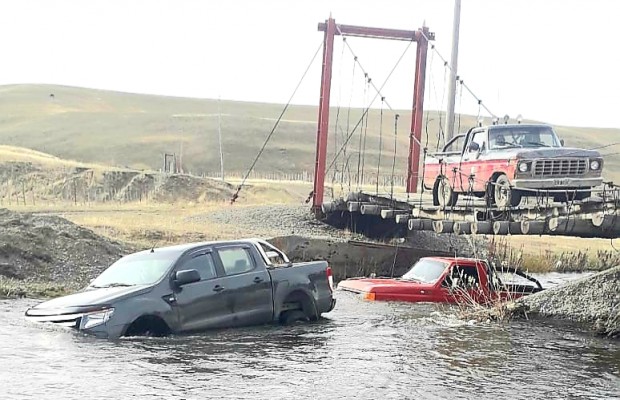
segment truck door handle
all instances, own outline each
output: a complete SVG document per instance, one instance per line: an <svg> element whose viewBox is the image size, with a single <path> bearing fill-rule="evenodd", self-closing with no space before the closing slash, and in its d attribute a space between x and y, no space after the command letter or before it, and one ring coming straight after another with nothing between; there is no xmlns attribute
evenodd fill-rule
<svg viewBox="0 0 620 400"><path fill-rule="evenodd" d="M253 280L254 283L259 283L263 281L263 279L257 276L257 278L256 276Z"/></svg>
<svg viewBox="0 0 620 400"><path fill-rule="evenodd" d="M213 291L218 292L220 292L224 290L225 288L223 286L217 285L213 288Z"/></svg>

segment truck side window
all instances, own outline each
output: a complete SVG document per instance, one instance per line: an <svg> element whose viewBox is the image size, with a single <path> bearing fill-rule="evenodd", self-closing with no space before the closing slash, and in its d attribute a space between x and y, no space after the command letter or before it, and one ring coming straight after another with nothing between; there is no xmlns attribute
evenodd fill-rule
<svg viewBox="0 0 620 400"><path fill-rule="evenodd" d="M199 254L188 260L181 266L180 270L187 270L194 269L198 271L202 280L206 280L214 278L217 276L214 262L211 254L207 253L208 254Z"/></svg>
<svg viewBox="0 0 620 400"><path fill-rule="evenodd" d="M254 263L247 249L243 248L227 248L223 249L219 249L218 253L222 262L226 275L232 275L239 274L250 271L254 268Z"/></svg>
<svg viewBox="0 0 620 400"><path fill-rule="evenodd" d="M279 251L275 251L274 248L271 248L266 245L262 243L258 243L261 247L261 248L266 255L267 259L267 264L274 265L281 265L286 263L285 259L282 256ZM277 254L277 256L275 255L273 254Z"/></svg>
<svg viewBox="0 0 620 400"><path fill-rule="evenodd" d="M447 276L442 284L442 286L454 288L466 289L475 288L479 287L479 282L480 284L477 268L474 266L462 266L458 265L453 267L451 274Z"/></svg>
<svg viewBox="0 0 620 400"><path fill-rule="evenodd" d="M460 153L462 152L465 140L465 135L461 135L456 137L452 140L443 148L443 152L448 153Z"/></svg>
<svg viewBox="0 0 620 400"><path fill-rule="evenodd" d="M480 151L486 150L487 149L486 140L486 135L484 131L479 131L474 133L470 143L477 143L479 147Z"/></svg>

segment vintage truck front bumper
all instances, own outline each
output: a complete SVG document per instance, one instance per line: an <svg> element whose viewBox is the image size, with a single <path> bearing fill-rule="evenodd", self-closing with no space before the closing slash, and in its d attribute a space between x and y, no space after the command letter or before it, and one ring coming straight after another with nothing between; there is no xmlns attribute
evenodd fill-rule
<svg viewBox="0 0 620 400"><path fill-rule="evenodd" d="M570 178L559 177L555 178L518 178L513 180L512 184L515 189L547 189L551 190L555 189L559 190L566 189L574 189L587 188L587 189L601 185L603 181L603 177L586 177Z"/></svg>

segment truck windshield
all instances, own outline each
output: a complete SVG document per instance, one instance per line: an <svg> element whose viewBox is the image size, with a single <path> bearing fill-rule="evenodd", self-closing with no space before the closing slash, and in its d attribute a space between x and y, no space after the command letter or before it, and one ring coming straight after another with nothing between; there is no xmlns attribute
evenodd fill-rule
<svg viewBox="0 0 620 400"><path fill-rule="evenodd" d="M561 147L560 141L551 127L545 126L496 126L489 129L489 137L490 149L523 148L548 147Z"/></svg>
<svg viewBox="0 0 620 400"><path fill-rule="evenodd" d="M149 250L129 255L122 258L115 262L96 278L88 287L97 288L117 286L150 285L158 281L171 266L178 257L178 252L163 251L161 250L153 252Z"/></svg>
<svg viewBox="0 0 620 400"><path fill-rule="evenodd" d="M435 283L439 278L447 267L446 263L440 261L425 259L421 259L406 273L402 277L402 279L409 280L413 280L425 283Z"/></svg>

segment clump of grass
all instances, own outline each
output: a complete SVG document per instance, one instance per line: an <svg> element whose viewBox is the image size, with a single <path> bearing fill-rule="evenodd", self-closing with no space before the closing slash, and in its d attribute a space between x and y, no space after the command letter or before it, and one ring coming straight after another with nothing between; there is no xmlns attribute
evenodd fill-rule
<svg viewBox="0 0 620 400"><path fill-rule="evenodd" d="M498 238L494 237L489 241L485 251L485 257L490 261L492 265L503 266L509 266L532 273L565 272L602 271L613 267L620 264L620 253L613 250L597 250L595 254L587 249L583 250L555 252L551 250L547 250L537 254L530 254L525 252L523 244L518 248L511 246L506 238Z"/></svg>
<svg viewBox="0 0 620 400"><path fill-rule="evenodd" d="M499 281L493 280L490 285L495 288L489 292L485 291L482 287L473 288L473 287L466 288L460 287L451 289L451 294L458 309L456 315L460 319L469 321L484 322L494 322L501 323L509 321L518 316L528 319L527 310L516 300L527 294L509 290L507 286Z"/></svg>
<svg viewBox="0 0 620 400"><path fill-rule="evenodd" d="M76 290L76 288L69 285L50 282L44 282L24 281L11 278L0 277L0 299L29 298L51 298L66 295Z"/></svg>
<svg viewBox="0 0 620 400"><path fill-rule="evenodd" d="M527 319L527 315L520 305L515 301L516 299L510 296L504 299L498 297L485 302L479 302L473 299L466 291L464 296L460 297L457 303L458 308L457 317L464 320L480 322L505 322L511 320L517 315L523 315Z"/></svg>

